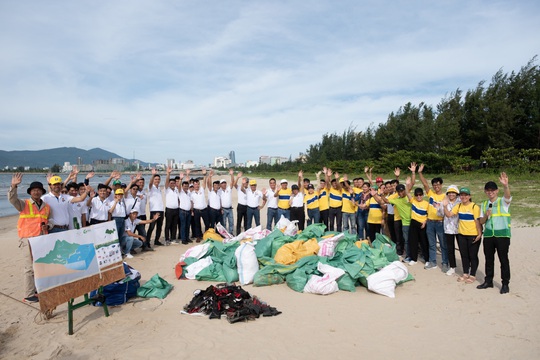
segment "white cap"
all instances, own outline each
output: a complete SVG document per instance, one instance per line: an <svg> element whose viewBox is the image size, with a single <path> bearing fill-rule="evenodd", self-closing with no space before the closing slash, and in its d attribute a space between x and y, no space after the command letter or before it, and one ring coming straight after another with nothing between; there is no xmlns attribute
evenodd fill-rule
<svg viewBox="0 0 540 360"><path fill-rule="evenodd" d="M280 182L280 184L287 183L289 182L285 179L282 179Z"/></svg>
<svg viewBox="0 0 540 360"><path fill-rule="evenodd" d="M457 194L459 194L460 193L458 188L457 185L450 185L448 188L446 193L453 192Z"/></svg>
<svg viewBox="0 0 540 360"><path fill-rule="evenodd" d="M131 209L130 213L134 213L137 212L138 214L138 209L136 208L132 208L134 209Z"/></svg>
<svg viewBox="0 0 540 360"><path fill-rule="evenodd" d="M222 183L226 183L227 181L225 179L221 179L220 181L220 185Z"/></svg>

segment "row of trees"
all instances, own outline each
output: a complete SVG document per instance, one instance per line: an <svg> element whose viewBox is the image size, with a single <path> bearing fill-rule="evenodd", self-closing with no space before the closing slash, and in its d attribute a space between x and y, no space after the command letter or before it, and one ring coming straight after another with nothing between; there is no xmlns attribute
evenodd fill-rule
<svg viewBox="0 0 540 360"><path fill-rule="evenodd" d="M352 125L341 134L324 134L320 143L310 146L306 153L307 162L300 167L310 170L326 165L340 171L357 171L367 165L377 166L380 171L389 171L396 166L405 168L410 161L425 162L433 172L459 172L479 168L495 171L502 169L508 170L536 172L540 171L540 70L535 57L517 73L504 74L500 69L493 77L491 83L480 82L476 88L464 92L458 89L444 98L434 107L424 103L416 105L407 103L396 112L390 113L387 121L376 126L371 125L364 131L357 131ZM291 163L278 166L259 166L264 171L298 169L299 164Z"/></svg>

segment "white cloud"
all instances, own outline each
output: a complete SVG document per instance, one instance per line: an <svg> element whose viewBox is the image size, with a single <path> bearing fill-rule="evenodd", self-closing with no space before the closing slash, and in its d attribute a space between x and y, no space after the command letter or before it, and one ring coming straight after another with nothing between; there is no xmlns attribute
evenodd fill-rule
<svg viewBox="0 0 540 360"><path fill-rule="evenodd" d="M436 105L442 97L458 88L466 90L491 77L501 66L506 73L518 69L539 52L540 5L532 1L512 3L486 1L398 2L315 2L264 1L258 2L216 2L208 3L153 1L58 2L3 2L0 14L0 45L5 50L0 55L0 121L5 129L0 136L4 150L49 148L58 146L101 147L129 158L133 152L143 161L163 161L171 157L205 163L234 149L238 161L257 159L259 155L296 155L321 140L323 133L343 132L350 124L363 131L370 123L386 122L388 114L408 102ZM39 136L25 143L29 129L39 129Z"/></svg>

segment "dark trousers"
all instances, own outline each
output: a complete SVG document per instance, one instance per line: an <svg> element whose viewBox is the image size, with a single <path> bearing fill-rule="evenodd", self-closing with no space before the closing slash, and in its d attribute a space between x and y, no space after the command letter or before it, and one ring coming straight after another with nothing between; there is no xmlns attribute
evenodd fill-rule
<svg viewBox="0 0 540 360"><path fill-rule="evenodd" d="M150 218L154 218L155 214L160 214L160 217L154 222L150 223L148 230L147 235L146 241L147 245L150 245L151 237L154 230L155 229L156 229L155 240L159 242L159 239L161 235L163 222L164 212L162 211L151 211L150 214Z"/></svg>
<svg viewBox="0 0 540 360"><path fill-rule="evenodd" d="M394 243L397 243L396 235L394 225L394 214L387 214L386 224L386 228L391 239Z"/></svg>
<svg viewBox="0 0 540 360"><path fill-rule="evenodd" d="M179 214L179 210L177 207L176 209L166 208L165 211L165 239L168 240L172 240L176 239L177 230L178 226Z"/></svg>
<svg viewBox="0 0 540 360"><path fill-rule="evenodd" d="M191 211L188 211L180 209L179 212L179 218L180 230L179 237L183 242L187 242L189 239L189 231L191 223Z"/></svg>
<svg viewBox="0 0 540 360"><path fill-rule="evenodd" d="M147 235L146 229L144 224L138 224L136 227L135 231L140 235L144 237L146 241ZM137 217L139 218L137 219L143 220L143 221L147 219L146 215L141 215Z"/></svg>
<svg viewBox="0 0 540 360"><path fill-rule="evenodd" d="M485 282L492 282L494 275L494 256L496 251L500 262L502 284L508 285L510 280L510 267L508 255L509 251L510 241L510 237L485 237L483 247L485 258Z"/></svg>
<svg viewBox="0 0 540 360"><path fill-rule="evenodd" d="M247 223L246 225L247 217L247 205L238 204L237 207L237 220L236 231L236 235L239 235L242 231L242 220L243 222L244 230L247 230Z"/></svg>
<svg viewBox="0 0 540 360"><path fill-rule="evenodd" d="M402 221L400 220L394 220L394 224L393 225L396 238L396 241L395 239L397 254L399 255L403 255L404 253L405 246L404 245L404 240L402 228Z"/></svg>
<svg viewBox="0 0 540 360"><path fill-rule="evenodd" d="M467 236L458 234L458 244L463 266L463 273L468 274L472 276L476 276L476 272L478 267L479 262L478 253L480 245L480 241L473 242L476 236Z"/></svg>
<svg viewBox="0 0 540 360"><path fill-rule="evenodd" d="M193 217L194 221L193 236L197 238L202 238L203 234L202 230L201 219L202 219L205 227L204 231L208 230L209 226L208 212L208 208L203 208L205 209L193 209Z"/></svg>
<svg viewBox="0 0 540 360"><path fill-rule="evenodd" d="M305 215L304 208L302 207L291 207L290 210L290 219L291 221L298 220L298 229L300 230L304 230L305 226Z"/></svg>
<svg viewBox="0 0 540 360"><path fill-rule="evenodd" d="M381 232L381 224L369 223L368 224L368 236L371 242L373 242L376 238L376 234Z"/></svg>
<svg viewBox="0 0 540 360"><path fill-rule="evenodd" d="M421 223L415 220L411 220L409 231L409 249L411 256L411 260L418 261L418 248L420 244L420 248L421 247L424 259L428 262L429 256L429 248L425 226L423 229Z"/></svg>
<svg viewBox="0 0 540 360"><path fill-rule="evenodd" d="M324 224L325 225L327 230L329 230L329 209L325 209L327 210L321 210L320 213L320 222Z"/></svg>
<svg viewBox="0 0 540 360"><path fill-rule="evenodd" d="M330 207L329 210L329 231L334 231L341 232L342 230L342 214L341 207Z"/></svg>
<svg viewBox="0 0 540 360"><path fill-rule="evenodd" d="M457 238L457 234L446 234L445 232L445 238L447 245L447 250L448 254L449 264L451 268L455 268L456 266L455 247L455 243Z"/></svg>
<svg viewBox="0 0 540 360"><path fill-rule="evenodd" d="M213 209L215 208L208 207L209 228L213 228L215 229L216 224L221 222L221 209Z"/></svg>

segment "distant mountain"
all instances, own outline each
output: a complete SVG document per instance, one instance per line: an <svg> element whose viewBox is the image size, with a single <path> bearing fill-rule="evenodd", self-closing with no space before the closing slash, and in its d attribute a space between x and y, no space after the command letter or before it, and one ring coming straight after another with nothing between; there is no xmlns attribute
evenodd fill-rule
<svg viewBox="0 0 540 360"><path fill-rule="evenodd" d="M83 164L91 164L96 160L108 160L112 158L121 158L131 162L134 159L126 159L114 153L98 148L87 150L71 147L63 147L59 148L32 151L28 150L16 151L8 151L0 150L0 168L7 166L11 167L26 166L33 168L51 167L55 164L63 165L65 161L75 165L80 156ZM141 162L141 164L145 166L149 163Z"/></svg>

